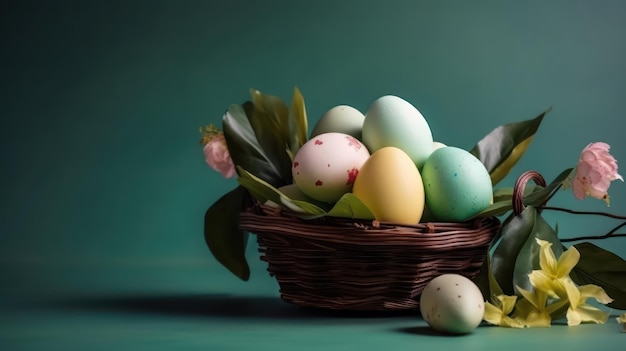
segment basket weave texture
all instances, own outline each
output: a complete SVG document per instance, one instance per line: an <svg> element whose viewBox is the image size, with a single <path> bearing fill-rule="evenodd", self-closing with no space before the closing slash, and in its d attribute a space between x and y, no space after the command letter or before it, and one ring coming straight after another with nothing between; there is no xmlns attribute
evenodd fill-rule
<svg viewBox="0 0 626 351"><path fill-rule="evenodd" d="M262 259L268 263L268 271L278 282L282 299L301 306L340 310L369 311L409 310L418 308L420 293L428 282L441 274L454 273L472 278L479 272L491 241L500 228L500 221L494 216L461 223L422 223L412 226L342 218L321 218L313 220L304 220L264 206L256 206L240 214L240 228L256 234Z"/></svg>

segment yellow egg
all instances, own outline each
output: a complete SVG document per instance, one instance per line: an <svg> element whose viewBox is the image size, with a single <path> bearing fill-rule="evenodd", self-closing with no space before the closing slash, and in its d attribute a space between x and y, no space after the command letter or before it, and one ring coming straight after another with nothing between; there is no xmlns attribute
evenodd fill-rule
<svg viewBox="0 0 626 351"><path fill-rule="evenodd" d="M395 147L383 147L372 154L361 167L355 181L352 193L367 206L374 215L376 219L382 222L391 222L411 225L419 222L423 213L425 201L425 197L422 179L417 167L408 155L400 149Z"/></svg>

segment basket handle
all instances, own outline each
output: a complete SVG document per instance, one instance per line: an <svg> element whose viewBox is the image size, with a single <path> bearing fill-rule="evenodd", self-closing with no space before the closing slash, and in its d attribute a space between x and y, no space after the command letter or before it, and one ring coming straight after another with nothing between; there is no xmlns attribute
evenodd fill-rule
<svg viewBox="0 0 626 351"><path fill-rule="evenodd" d="M542 175L536 171L530 170L521 174L517 180L514 187L512 203L513 203L513 210L516 216L518 215L524 210L525 206L523 201L525 188L528 181L533 180L538 186L546 187L546 182Z"/></svg>

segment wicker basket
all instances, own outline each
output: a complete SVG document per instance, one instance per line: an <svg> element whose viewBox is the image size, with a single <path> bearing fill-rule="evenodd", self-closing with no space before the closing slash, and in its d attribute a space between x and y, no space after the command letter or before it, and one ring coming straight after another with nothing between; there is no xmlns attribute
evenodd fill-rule
<svg viewBox="0 0 626 351"><path fill-rule="evenodd" d="M363 221L340 218L324 218L313 220L303 220L264 206L256 206L240 214L240 227L257 235L262 260L268 262L268 272L278 280L282 300L303 306L341 310L381 311L418 309L420 293L430 280L444 273L456 273L472 278L477 274L486 256L489 245L501 226L497 218L491 217L460 223L425 223L413 226L404 226L374 221Z"/></svg>

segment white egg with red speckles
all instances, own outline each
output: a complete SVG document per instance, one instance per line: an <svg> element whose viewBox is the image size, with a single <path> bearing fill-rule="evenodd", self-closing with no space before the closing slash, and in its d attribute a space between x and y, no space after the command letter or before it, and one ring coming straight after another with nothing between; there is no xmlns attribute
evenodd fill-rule
<svg viewBox="0 0 626 351"><path fill-rule="evenodd" d="M302 146L295 155L292 165L292 173L294 182L303 193L316 200L327 202L336 202L346 193L350 192L360 168L370 156L368 149L359 140L352 136L342 133L330 132L314 136Z"/></svg>
<svg viewBox="0 0 626 351"><path fill-rule="evenodd" d="M424 319L430 327L440 332L451 334L465 334L469 333L479 326L484 317L484 301L482 293L476 284L466 277L458 274L444 274L435 278L429 282L421 293L420 302L420 311Z"/></svg>

